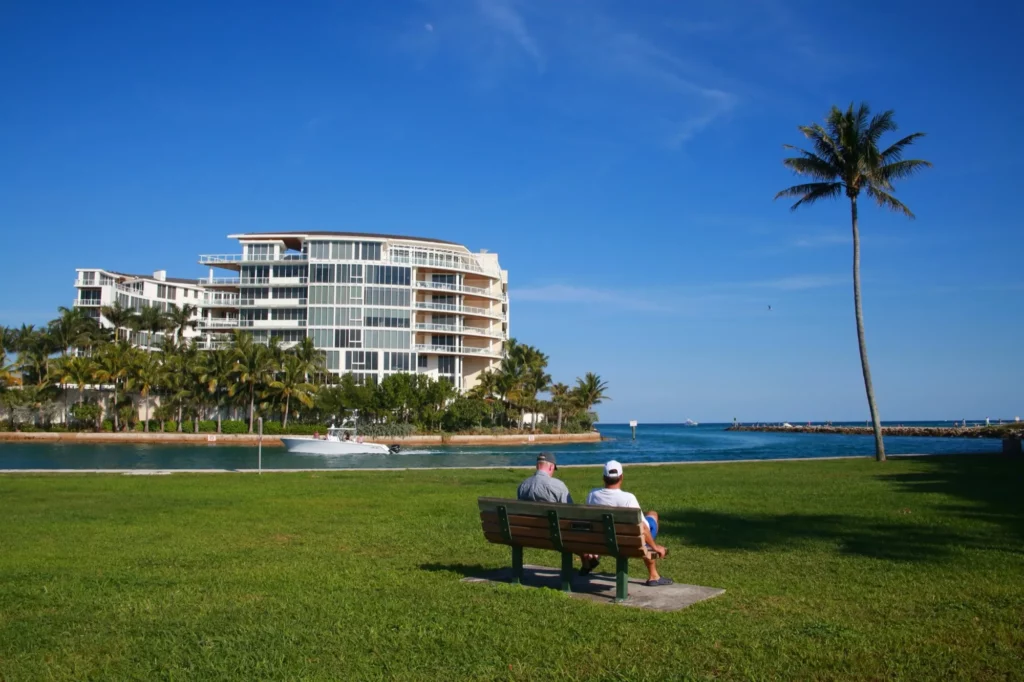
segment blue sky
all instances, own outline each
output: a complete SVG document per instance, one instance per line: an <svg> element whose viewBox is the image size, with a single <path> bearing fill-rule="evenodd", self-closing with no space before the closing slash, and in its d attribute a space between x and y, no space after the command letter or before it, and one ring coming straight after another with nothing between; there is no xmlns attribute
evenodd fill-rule
<svg viewBox="0 0 1024 682"><path fill-rule="evenodd" d="M865 100L876 109L895 108L902 132L928 132L914 152L936 166L897 190L919 218L912 222L865 204L861 212L866 325L876 387L883 419L1012 417L1024 412L1019 355L1024 285L1015 197L1022 183L1018 37L1024 11L1019 4L932 3L862 2L853 13L834 3L770 0L626 3L595 0L478 0L278 3L250 2L103 3L7 2L0 9L0 209L5 258L0 277L0 324L41 323L73 298L73 269L82 265L198 276L197 254L235 251L226 234L255 230L342 229L434 236L496 251L511 277L513 334L549 353L556 381L594 370L610 383L613 400L600 408L604 421L866 419L854 332L848 204L822 205L794 214L772 196L795 180L781 166L782 144L801 142L795 126L821 119L831 104Z"/></svg>

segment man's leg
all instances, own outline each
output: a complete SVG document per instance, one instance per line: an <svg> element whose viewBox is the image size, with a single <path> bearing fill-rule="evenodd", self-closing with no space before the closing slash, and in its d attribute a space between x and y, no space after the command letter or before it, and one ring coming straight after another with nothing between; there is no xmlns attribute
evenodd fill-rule
<svg viewBox="0 0 1024 682"><path fill-rule="evenodd" d="M661 577L657 570L656 563L657 558L665 556L666 550L655 542L655 536L652 531L645 522L641 527L643 540L648 549L648 556L644 557L643 560L649 572L649 581L660 581ZM650 511L644 514L649 518L648 523L654 521L654 533L657 533L657 529L659 517L656 511ZM666 579L667 584L671 584L670 580Z"/></svg>

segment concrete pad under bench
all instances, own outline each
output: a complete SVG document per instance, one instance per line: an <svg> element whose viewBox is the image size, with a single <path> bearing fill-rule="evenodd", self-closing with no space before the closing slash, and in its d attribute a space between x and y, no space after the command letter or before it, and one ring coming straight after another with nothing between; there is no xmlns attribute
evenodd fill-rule
<svg viewBox="0 0 1024 682"><path fill-rule="evenodd" d="M655 587L646 586L643 580L630 578L629 583L629 595L627 601L615 602L616 579L614 574L597 573L586 576L575 574L572 579L570 596L597 602L623 605L665 612L678 611L691 605L725 593L724 589L683 584ZM524 565L522 585L526 587L545 587L557 590L561 589L560 569L530 565ZM475 577L464 578L461 582L478 583L514 583L512 568L503 568Z"/></svg>

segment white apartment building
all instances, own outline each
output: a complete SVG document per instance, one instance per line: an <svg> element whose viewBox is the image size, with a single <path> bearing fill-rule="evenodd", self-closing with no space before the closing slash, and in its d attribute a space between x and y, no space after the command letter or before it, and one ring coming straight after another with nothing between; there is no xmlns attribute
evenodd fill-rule
<svg viewBox="0 0 1024 682"><path fill-rule="evenodd" d="M308 335L325 354L329 370L337 374L352 373L359 381L405 371L446 378L463 391L474 386L480 373L499 362L509 333L508 276L500 267L496 253L471 252L463 245L433 239L374 234L311 231L231 234L241 245L241 253L199 256L199 263L209 266L209 277L197 280L170 279L161 271L150 277L130 276L99 269L78 269L76 305L95 310L102 324L110 325L99 313L100 307L120 298L125 306L193 303L199 307L197 336L200 347L210 349L224 345L233 329L246 329L261 343L276 337L287 347Z"/></svg>

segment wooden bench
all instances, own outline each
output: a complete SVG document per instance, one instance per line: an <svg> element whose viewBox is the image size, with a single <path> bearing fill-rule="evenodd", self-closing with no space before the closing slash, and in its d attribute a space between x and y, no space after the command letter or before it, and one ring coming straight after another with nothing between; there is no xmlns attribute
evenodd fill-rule
<svg viewBox="0 0 1024 682"><path fill-rule="evenodd" d="M616 557L616 602L628 598L628 559L652 556L643 543L641 510L632 508L528 502L510 499L480 497L478 503L484 536L489 542L512 546L513 581L520 584L523 573L523 547L561 551L561 590L570 591L574 554L590 554Z"/></svg>

